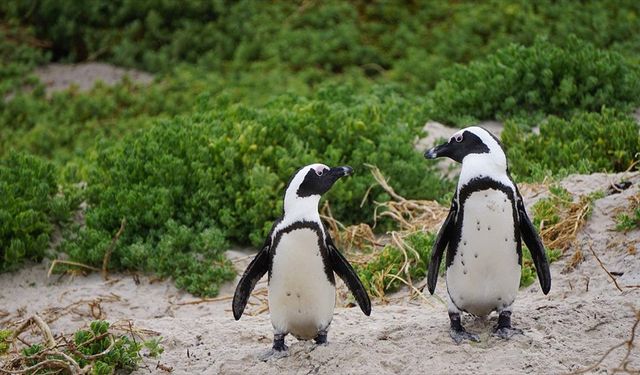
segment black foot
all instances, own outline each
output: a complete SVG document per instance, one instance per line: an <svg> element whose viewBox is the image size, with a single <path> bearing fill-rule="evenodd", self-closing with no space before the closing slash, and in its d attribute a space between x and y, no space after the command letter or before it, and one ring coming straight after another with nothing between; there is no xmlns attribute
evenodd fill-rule
<svg viewBox="0 0 640 375"><path fill-rule="evenodd" d="M277 359L289 356L288 347L285 343L285 338L286 334L274 334L273 344L272 348L258 356L258 359L265 362L271 359Z"/></svg>
<svg viewBox="0 0 640 375"><path fill-rule="evenodd" d="M318 334L314 339L316 344L319 345L327 344L327 331L323 330L322 330L318 332Z"/></svg>
<svg viewBox="0 0 640 375"><path fill-rule="evenodd" d="M451 324L450 331L450 336L458 346L462 341L467 340L475 342L479 342L480 340L479 336L473 333L467 332L461 324L461 318L459 313L449 313L450 320Z"/></svg>
<svg viewBox="0 0 640 375"><path fill-rule="evenodd" d="M450 336L458 346L462 341L467 340L475 342L480 342L480 339L478 335L473 333L467 332L463 327L463 329L459 331L452 328L450 330Z"/></svg>
<svg viewBox="0 0 640 375"><path fill-rule="evenodd" d="M516 328L511 327L511 311L503 311L499 314L498 323L494 328L494 332L493 335L501 338L507 340L516 334L523 334L523 330Z"/></svg>
<svg viewBox="0 0 640 375"><path fill-rule="evenodd" d="M272 349L279 352L286 351L288 350L288 346L285 343L285 338L286 334L274 334L274 338L273 345Z"/></svg>
<svg viewBox="0 0 640 375"><path fill-rule="evenodd" d="M289 355L289 351L287 350L278 351L278 350L272 348L263 353L258 356L258 359L264 362L266 362L270 360L276 360L282 358L288 357Z"/></svg>

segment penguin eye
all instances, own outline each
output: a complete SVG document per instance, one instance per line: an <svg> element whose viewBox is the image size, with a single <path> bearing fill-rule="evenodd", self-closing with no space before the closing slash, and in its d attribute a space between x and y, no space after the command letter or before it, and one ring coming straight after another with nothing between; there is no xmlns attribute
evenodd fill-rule
<svg viewBox="0 0 640 375"><path fill-rule="evenodd" d="M455 141L459 143L462 142L463 138L463 135L461 134L459 134L455 136Z"/></svg>
<svg viewBox="0 0 640 375"><path fill-rule="evenodd" d="M317 177L318 176L322 176L324 172L324 170L316 170Z"/></svg>

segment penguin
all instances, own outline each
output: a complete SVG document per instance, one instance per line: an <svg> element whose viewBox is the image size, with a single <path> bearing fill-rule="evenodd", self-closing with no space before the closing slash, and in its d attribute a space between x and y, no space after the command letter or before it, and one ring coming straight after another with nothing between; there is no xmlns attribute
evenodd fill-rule
<svg viewBox="0 0 640 375"><path fill-rule="evenodd" d="M479 342L479 336L465 330L461 323L461 311L477 316L486 316L495 310L499 314L498 322L494 329L494 335L507 340L515 334L522 334L522 330L511 327L512 306L518 293L522 263L522 240L531 253L542 291L546 295L552 286L548 261L543 244L526 212L522 197L509 172L506 156L498 139L484 128L475 126L463 129L453 134L447 142L427 150L424 155L427 159L446 157L462 164L456 191L448 214L436 237L428 269L427 282L429 293L434 294L441 261L446 247L446 282L448 294L448 312L450 320L450 336L459 345L464 339Z"/></svg>
<svg viewBox="0 0 640 375"><path fill-rule="evenodd" d="M267 356L275 354L282 356L289 349L285 343L285 336L290 333L300 340L314 339L317 344L327 344L327 331L332 320L335 303L335 273L345 282L364 314L369 316L371 312L370 298L353 268L333 243L329 233L321 221L318 208L321 195L328 191L339 178L352 174L353 168L345 166L331 168L322 164L312 164L299 169L290 180L285 190L283 216L276 220L261 249L249 265L237 285L232 304L234 319L240 320L252 290L264 274L268 272L268 296L270 316L274 332L273 347Z"/></svg>

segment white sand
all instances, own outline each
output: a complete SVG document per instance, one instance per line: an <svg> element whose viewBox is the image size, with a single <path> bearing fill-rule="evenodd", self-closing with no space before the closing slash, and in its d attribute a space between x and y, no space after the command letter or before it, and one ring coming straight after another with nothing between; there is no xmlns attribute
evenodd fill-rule
<svg viewBox="0 0 640 375"><path fill-rule="evenodd" d="M395 304L374 304L371 317L365 317L358 308L337 308L329 334L329 345L319 347L287 336L290 354L287 358L262 362L257 358L271 346L272 334L268 313L252 316L246 315L236 322L232 317L229 300L182 306L176 303L197 300L188 294L177 290L170 281L150 282L149 277L140 277L141 282L138 286L131 275L112 275L107 283L98 275L46 279L46 268L42 265L30 266L18 272L0 275L0 329L8 322L34 313L45 314L45 309L60 308L85 300L50 325L54 332L70 332L90 322L89 303L99 297L102 314L111 322L130 318L137 327L154 330L162 336L165 352L160 360L163 365L173 367L173 374L267 374L300 373L327 374L470 373L567 373L592 365L610 348L629 338L634 319L634 310L640 309L640 288L626 288L621 293L595 260L587 246L581 246L586 259L572 272L563 272L573 249L569 249L568 256L552 264L552 291L546 296L540 292L537 283L520 291L514 307L513 324L526 332L507 342L489 335L496 320L495 314L487 321L465 317L463 322L469 330L481 334L481 343L455 345L448 335L448 319L445 306L438 298L427 297L430 302L401 300ZM609 270L624 273L616 279L621 286L640 285L640 231L636 230L625 234L612 230L617 209L628 205L628 197L639 191L640 174L627 174L635 185L620 194L606 196L596 202L594 212L579 236L580 244L592 239L594 249ZM562 183L573 193L584 193L607 188L610 182L620 181L622 175L571 176ZM618 348L596 370L605 371L619 366L625 348ZM630 357L632 368L640 369L640 338ZM156 368L157 360L148 359L149 368L137 370L141 374L163 372ZM440 279L436 295L445 297L445 283ZM235 285L230 282L220 295L232 294ZM236 263L243 269L249 259L245 257ZM242 257L245 253L231 252L233 258ZM248 312L255 311L259 306L249 306ZM2 318L2 310L10 315Z"/></svg>
<svg viewBox="0 0 640 375"><path fill-rule="evenodd" d="M153 80L153 76L148 73L133 69L127 69L114 66L110 64L94 62L84 62L86 63L69 64L51 63L38 68L33 72L42 82L45 85L47 94L67 89L74 84L81 91L89 91L99 81L109 86L114 85L122 81L126 75L132 81L141 84L150 84Z"/></svg>

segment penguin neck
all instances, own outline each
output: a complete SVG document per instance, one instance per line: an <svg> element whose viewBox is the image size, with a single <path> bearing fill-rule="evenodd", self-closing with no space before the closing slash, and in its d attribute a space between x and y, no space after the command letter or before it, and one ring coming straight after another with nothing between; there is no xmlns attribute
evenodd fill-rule
<svg viewBox="0 0 640 375"><path fill-rule="evenodd" d="M488 177L496 181L501 182L507 185L511 185L507 172L507 167L506 156L502 153L494 153L474 154L470 154L465 157L462 162L462 166L460 174L458 186L461 187L465 185L471 180L478 177Z"/></svg>
<svg viewBox="0 0 640 375"><path fill-rule="evenodd" d="M284 221L288 222L292 222L305 220L310 221L320 221L320 216L318 210L320 195L314 195L303 198L297 197L290 199L285 199L284 206Z"/></svg>

